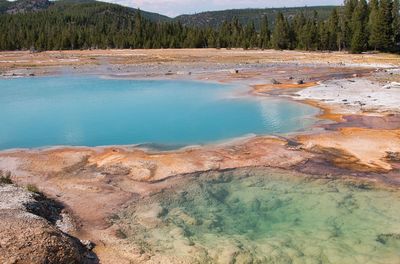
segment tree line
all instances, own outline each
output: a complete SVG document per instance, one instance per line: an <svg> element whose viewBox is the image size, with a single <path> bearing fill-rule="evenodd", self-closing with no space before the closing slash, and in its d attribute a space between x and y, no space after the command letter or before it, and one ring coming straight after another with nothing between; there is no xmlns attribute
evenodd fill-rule
<svg viewBox="0 0 400 264"><path fill-rule="evenodd" d="M224 22L217 28L208 28L189 26L184 26L179 22L154 22L144 18L139 11L133 15L127 12L118 12L109 7L99 6L92 6L89 13L86 9L76 9L72 12L60 12L60 10L48 10L18 14L6 14L0 15L0 50L21 50L25 49L46 50L125 48L225 48L263 49L270 48L278 49L329 50L333 51L346 50L356 53L371 50L394 52L400 52L400 9L399 0L345 0L344 5L333 10L328 19L322 21L318 19L318 13L314 12L312 16L307 17L301 12L291 17L284 17L282 13L278 13L272 27L268 24L268 18L264 16L259 31L255 28L254 21L249 21L246 25L242 25L237 18Z"/></svg>

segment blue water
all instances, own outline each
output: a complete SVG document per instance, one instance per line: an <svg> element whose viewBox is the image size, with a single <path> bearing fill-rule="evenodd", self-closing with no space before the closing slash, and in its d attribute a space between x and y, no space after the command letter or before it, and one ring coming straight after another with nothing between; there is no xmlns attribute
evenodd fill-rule
<svg viewBox="0 0 400 264"><path fill-rule="evenodd" d="M246 96L243 88L212 83L188 81L138 80L107 79L89 76L79 77L59 76L57 77L38 77L0 80L0 149L39 147L61 145L90 146L140 144L145 143L168 145L202 144L252 134L286 133L306 129L312 122L310 116L318 112L315 108L289 101Z"/></svg>

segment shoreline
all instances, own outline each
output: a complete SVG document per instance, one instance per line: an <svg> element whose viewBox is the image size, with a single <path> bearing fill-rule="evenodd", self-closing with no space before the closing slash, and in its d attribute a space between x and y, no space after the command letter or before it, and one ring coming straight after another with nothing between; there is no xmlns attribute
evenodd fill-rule
<svg viewBox="0 0 400 264"><path fill-rule="evenodd" d="M122 144L86 145L72 145L64 144L56 145L19 147L0 149L0 154L23 152L29 152L31 153L45 151L54 151L90 149L101 151L111 148L117 148L129 150L136 149L145 151L149 153L156 152L163 153L183 151L187 149L211 147L215 148L232 145L238 143L242 143L243 141L258 137L282 138L297 135L301 133L311 133L315 125L321 122L317 117L319 114L308 113L301 116L305 120L309 120L310 125L300 126L292 131L286 132L281 132L249 133L237 136L212 140L198 143L170 143L138 142ZM268 96L268 99L264 96L259 96L251 92L251 87L243 82L234 82L230 83L226 82L221 83L216 80L186 79L167 79L159 78L155 79L137 78L119 78L115 77L114 79L148 81L154 81L162 80L168 82L173 82L177 80L181 82L210 83L220 84L228 87L229 90L225 91L223 96L217 98L224 100L230 100L239 99L244 101L259 102L269 100L265 102L274 102L291 103L294 105L304 105L303 102L288 97ZM88 75L82 74L76 75L72 75L71 78L91 77L100 78L104 78L102 73ZM313 107L315 112L319 112L320 107ZM51 75L51 78L57 78L57 75ZM42 77L25 77L28 78L43 78Z"/></svg>

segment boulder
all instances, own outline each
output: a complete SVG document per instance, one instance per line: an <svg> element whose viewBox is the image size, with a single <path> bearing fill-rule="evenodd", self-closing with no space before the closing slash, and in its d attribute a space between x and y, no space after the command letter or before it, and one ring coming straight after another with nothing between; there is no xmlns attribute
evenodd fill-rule
<svg viewBox="0 0 400 264"><path fill-rule="evenodd" d="M54 214L60 211L54 207L57 202L53 202L42 195L30 192L21 187L16 186L12 184L0 184L0 217L1 221L0 228L0 263L25 263L29 264L50 263L68 264L79 263L87 263L85 256L88 252L81 244L79 240L61 231L54 223Z"/></svg>
<svg viewBox="0 0 400 264"><path fill-rule="evenodd" d="M0 218L2 223L0 226L0 263L58 263L62 264L81 263L83 262L79 245L75 240L63 233L44 219L27 212L16 210L0 210Z"/></svg>

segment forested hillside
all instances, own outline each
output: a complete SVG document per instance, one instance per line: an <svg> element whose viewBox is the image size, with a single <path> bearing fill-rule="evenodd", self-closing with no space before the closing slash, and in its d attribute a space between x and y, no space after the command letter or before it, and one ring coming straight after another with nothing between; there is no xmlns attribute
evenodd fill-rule
<svg viewBox="0 0 400 264"><path fill-rule="evenodd" d="M329 15L317 13L318 8L312 10L312 15L309 9L298 9L295 14L293 9L280 9L286 13L278 12L272 16L265 14L260 19L255 17L244 21L239 12L236 17L233 10L223 12L233 12L232 16L213 25L205 26L200 23L195 25L186 25L178 18L174 20L168 17L111 4L89 0L66 0L51 2L49 6L45 7L43 0L19 0L29 2L40 1L42 8L37 5L27 10L22 6L15 8L15 4L0 2L0 8L5 11L0 16L0 50L34 49L39 50L106 48L242 48L248 49L261 48L315 50L348 50L355 53L371 50L398 52L400 48L400 25L399 0L346 0L343 7L331 8Z"/></svg>
<svg viewBox="0 0 400 264"><path fill-rule="evenodd" d="M20 0L11 2L4 0L0 0L0 13L4 13L13 14L17 13L34 12L46 9L50 7L53 3L48 0Z"/></svg>
<svg viewBox="0 0 400 264"><path fill-rule="evenodd" d="M11 2L6 0L0 0L0 14L13 14L44 11L50 11L57 12L61 15L68 14L75 14L79 13L85 16L89 16L99 11L99 9L105 10L109 9L118 14L124 15L128 14L134 16L137 10L136 8L131 8L109 3L92 0L59 0L55 1L43 0L19 0ZM172 19L166 16L151 12L141 11L142 16L147 19L157 22L171 21Z"/></svg>
<svg viewBox="0 0 400 264"><path fill-rule="evenodd" d="M0 0L0 14L6 12L8 8L12 3L8 1L4 0Z"/></svg>
<svg viewBox="0 0 400 264"><path fill-rule="evenodd" d="M325 50L348 50L354 53L359 53L367 50L400 51L400 27L399 0L371 0L368 2L365 0L345 0L343 9L334 9L328 19L322 22L318 22L317 14L310 18L306 18L303 14L297 14L292 21L285 18L281 15L277 17L274 30L271 36L271 41L270 45L275 48L284 49Z"/></svg>
<svg viewBox="0 0 400 264"><path fill-rule="evenodd" d="M258 31L265 15L268 19L269 23L272 27L278 13L282 13L286 17L290 19L298 13L303 12L305 16L313 16L314 11L318 12L320 21L328 18L332 10L338 8L335 6L315 6L313 7L303 7L281 8L250 9L237 9L218 11L203 12L201 13L190 15L182 15L175 18L175 21L179 21L185 26L208 27L218 28L223 21L231 21L236 18L238 19L241 24L247 24L248 21L253 21Z"/></svg>

